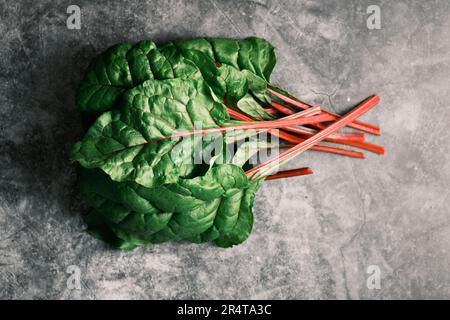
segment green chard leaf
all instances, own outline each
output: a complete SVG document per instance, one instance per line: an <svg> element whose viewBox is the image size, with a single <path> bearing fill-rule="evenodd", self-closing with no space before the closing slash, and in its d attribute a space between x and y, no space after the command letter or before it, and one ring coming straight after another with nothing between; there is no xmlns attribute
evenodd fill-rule
<svg viewBox="0 0 450 320"><path fill-rule="evenodd" d="M123 92L127 89L133 86L132 79L126 58L127 51L131 48L129 44L119 44L112 47L105 52L99 55L90 65L87 70L84 78L80 86L79 93L76 98L78 104L82 111L103 111L111 108Z"/></svg>
<svg viewBox="0 0 450 320"><path fill-rule="evenodd" d="M220 99L224 98L231 99L231 104L235 105L245 96L246 104L253 98L246 94L250 92L261 101L267 101L267 83L276 61L273 47L265 40L258 38L251 38L240 40L200 38L190 40L171 42L159 48L151 41L142 41L133 46L129 44L119 44L109 49L93 61L88 69L80 87L77 102L83 112L102 112L112 109L125 91L147 80L155 79L162 80L177 78L198 80L203 79ZM256 119L266 119L271 118L255 100L252 104L252 115L264 115Z"/></svg>
<svg viewBox="0 0 450 320"><path fill-rule="evenodd" d="M255 119L260 120L272 120L273 118L272 116L268 114L250 94L246 94L242 99L241 98L237 104L237 108L241 111Z"/></svg>
<svg viewBox="0 0 450 320"><path fill-rule="evenodd" d="M150 187L161 184L174 182L181 176L189 176L195 169L196 150L202 151L210 145L216 142L216 138L222 138L221 134L215 134L207 135L201 139L196 139L196 136L159 140L180 131L187 131L195 129L197 124L201 124L203 129L217 127L229 119L225 106L214 99L209 88L202 82L191 80L172 79L174 80L149 80L125 93L123 101L124 106L119 110L110 111L102 114L88 131L83 139L75 144L72 151L72 159L77 161L85 168L100 168L116 181L132 181Z"/></svg>
<svg viewBox="0 0 450 320"><path fill-rule="evenodd" d="M263 181L264 180L258 180L251 183L247 189L242 190L230 197L224 199L217 215L215 225L218 230L221 230L220 235L214 241L216 245L226 248L243 243L249 236L253 227L253 206L256 193L259 189Z"/></svg>
<svg viewBox="0 0 450 320"><path fill-rule="evenodd" d="M231 246L243 242L248 236L251 230L252 222L252 208L254 196L260 183L250 181L240 167L229 164L224 165L212 165L205 175L189 179L180 179L177 183L169 184L155 188L147 188L137 184L128 182L115 182L99 169L82 169L80 187L83 195L94 208L86 219L89 232L114 246L124 249L132 249L137 246L145 244L184 240L200 243L220 239L220 246ZM239 236L235 234L242 232Z"/></svg>

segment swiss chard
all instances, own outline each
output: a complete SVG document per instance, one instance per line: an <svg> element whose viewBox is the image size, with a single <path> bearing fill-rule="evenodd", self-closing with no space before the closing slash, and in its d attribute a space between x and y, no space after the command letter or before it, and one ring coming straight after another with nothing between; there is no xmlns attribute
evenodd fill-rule
<svg viewBox="0 0 450 320"><path fill-rule="evenodd" d="M99 115L82 140L76 143L72 151L72 158L83 167L80 182L82 193L93 208L86 220L90 232L119 248L131 249L139 245L184 240L197 243L212 241L219 246L228 247L241 243L249 236L253 223L253 201L262 181L311 174L310 168L297 169L271 174L283 164L305 150L323 151L358 158L365 158L361 152L317 144L321 141L342 144L383 154L384 148L366 142L364 134L338 132L345 126L372 134L379 134L379 127L360 122L357 118L378 103L378 97L372 97L352 112L342 117L302 102L288 93L270 84L270 79L276 60L273 45L259 37L237 40L210 38L199 38L190 40L172 42L159 47L150 41L142 41L134 45L124 44L116 45L100 55L91 63L81 84L77 100L81 110ZM267 148L285 150L279 155L255 166L249 158ZM253 140L251 136L266 132L281 138L282 142ZM230 156L230 150L236 150L234 156Z"/></svg>

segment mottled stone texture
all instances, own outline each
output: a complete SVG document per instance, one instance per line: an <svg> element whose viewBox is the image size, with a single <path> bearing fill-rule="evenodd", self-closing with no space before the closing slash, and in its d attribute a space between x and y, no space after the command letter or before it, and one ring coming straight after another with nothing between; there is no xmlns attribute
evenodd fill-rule
<svg viewBox="0 0 450 320"><path fill-rule="evenodd" d="M450 1L380 1L376 0L320 1L131 1L77 1L2 1L0 8L0 298L11 299L199 298L328 299L450 298L450 217L448 208L450 176L450 150L448 124L450 117L449 55ZM91 58L114 43L148 38L159 42L206 35L229 37L262 36L275 44L279 61L272 80L308 101L343 113L369 94L376 93L382 97L382 104L365 118L382 125L383 136L375 140L388 148L388 154L383 157L371 155L363 161L309 152L298 158L292 166L312 166L316 175L283 181L267 182L257 196L254 231L246 244L226 250L209 245L167 244L124 252L114 250L87 234L81 218L88 210L76 191L76 167L67 160L70 147L83 132L74 97L82 73ZM82 30L67 30L66 9L69 4L78 4L82 11ZM366 8L373 4L381 6L382 30L368 30ZM71 264L81 269L82 290L68 290L66 269ZM369 290L366 285L367 267L377 265L381 271L381 290Z"/></svg>

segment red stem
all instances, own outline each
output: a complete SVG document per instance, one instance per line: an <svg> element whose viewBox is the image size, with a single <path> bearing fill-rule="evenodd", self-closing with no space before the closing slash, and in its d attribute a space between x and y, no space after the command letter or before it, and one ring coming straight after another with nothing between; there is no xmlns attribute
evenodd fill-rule
<svg viewBox="0 0 450 320"><path fill-rule="evenodd" d="M385 150L382 146L362 141L353 141L349 139L329 138L336 136L334 134L323 139L327 141L355 147L381 155L385 154ZM312 150L328 152L336 154L339 154L351 157L364 159L365 157L363 153L344 149L325 146L317 146L317 148L312 148ZM299 143L305 141L305 139L295 136L280 130L269 130L269 132L287 141L294 143ZM317 133L317 131L307 131L311 129L303 128L284 127L283 130L290 131L299 134L303 134L306 136L310 137ZM228 113L237 119L245 121L254 121L253 119L228 107L227 106ZM300 130L305 130L305 134L304 132ZM337 136L342 135L338 133Z"/></svg>
<svg viewBox="0 0 450 320"><path fill-rule="evenodd" d="M239 120L251 122L254 121L252 118L239 112L234 110L229 107L227 107L227 110L230 115Z"/></svg>
<svg viewBox="0 0 450 320"><path fill-rule="evenodd" d="M332 135L331 135L325 139L327 141L339 143L343 144L347 144L345 142L349 141L364 142L365 136L361 136L360 134L355 134L349 133L351 134L341 133L336 133ZM299 135L308 137L312 136L317 133L317 130L311 129L304 127L287 127L283 128L283 129Z"/></svg>
<svg viewBox="0 0 450 320"><path fill-rule="evenodd" d="M300 176L305 175L313 174L313 173L312 169L308 168L301 168L299 169L289 170L278 172L278 173L267 176L265 180L273 180L283 178Z"/></svg>
<svg viewBox="0 0 450 320"><path fill-rule="evenodd" d="M182 132L175 133L171 135L156 139L147 141L147 143L155 142L180 137L184 137L193 135L214 133L217 132L225 132L235 130L249 130L253 129L258 130L281 128L286 126L299 125L305 124L322 122L326 119L330 119L329 115L323 114L316 115L307 117L300 117L285 119L270 121L261 121L257 122L234 125L225 127L220 127L204 129L198 129Z"/></svg>
<svg viewBox="0 0 450 320"><path fill-rule="evenodd" d="M276 102L272 101L271 106L281 113L285 114L286 115L290 115L295 113L295 112L287 107L284 106Z"/></svg>
<svg viewBox="0 0 450 320"><path fill-rule="evenodd" d="M384 155L385 153L385 148L382 146L375 144L367 142L349 141L345 141L345 143L341 143L350 146L356 147L360 149L366 150L380 155ZM338 142L336 143L340 143L342 142Z"/></svg>
<svg viewBox="0 0 450 320"><path fill-rule="evenodd" d="M276 113L280 112L284 114L289 114L293 111L282 105L277 103L277 102L272 101L271 104L273 108L272 108L275 112ZM322 129L326 127L322 124L312 124L311 127L321 130Z"/></svg>
<svg viewBox="0 0 450 320"><path fill-rule="evenodd" d="M338 148L327 146L320 145L316 145L311 148L311 150L318 151L326 152L356 158L364 159L365 157L363 153L355 151ZM301 138L279 130L268 130L268 132L285 140L296 144L305 141L305 139ZM237 119L245 121L253 121L253 119L232 109L227 106L228 113Z"/></svg>
<svg viewBox="0 0 450 320"><path fill-rule="evenodd" d="M356 151L339 148L323 145L318 144L311 147L310 150L315 151L327 152L329 153L341 155L350 157L354 158L365 159L365 157L364 153ZM305 141L304 139L302 142Z"/></svg>
<svg viewBox="0 0 450 320"><path fill-rule="evenodd" d="M339 135L345 135L345 133L336 133L333 135L328 136L325 140L327 141L341 144L355 147L382 155L385 154L385 149L381 146L374 144L362 141L352 139L344 138L340 138ZM316 133L315 129L286 127L285 126L284 130L301 135L304 135L309 137ZM272 104L286 108L275 102ZM284 114L292 114L293 110L288 110L290 111ZM326 128L326 126L323 127Z"/></svg>
<svg viewBox="0 0 450 320"><path fill-rule="evenodd" d="M354 133L336 133L327 138L328 141L333 142L336 140L340 143L345 140L354 141L360 141L360 142L364 141L364 134ZM305 127L301 128L297 127L283 127L284 130L303 135L308 136L308 137L313 135L318 132L314 129L310 129ZM254 121L254 119L248 116L237 111L227 107L229 114L237 119L250 122Z"/></svg>
<svg viewBox="0 0 450 320"><path fill-rule="evenodd" d="M264 109L268 114L273 115L277 114L278 112L276 109L272 108L266 108Z"/></svg>
<svg viewBox="0 0 450 320"><path fill-rule="evenodd" d="M332 142L337 142L339 143L345 140L360 141L360 142L365 140L364 134L356 133L338 133L331 135L325 140ZM313 129L303 128L298 128L286 127L285 130L298 134L302 135L311 136L317 132L317 131ZM276 102L272 102L272 106L277 110L286 115L291 115L296 113L292 110ZM319 124L314 124L314 127L322 129L327 127ZM341 140L337 141L332 141L336 138Z"/></svg>
<svg viewBox="0 0 450 320"><path fill-rule="evenodd" d="M311 107L310 105L296 99L287 96L270 88L269 87L268 91L282 100L299 109L303 110L307 109ZM366 123L359 121L354 121L348 124L348 126L358 130L362 131L376 135L380 135L381 133L380 128L374 125ZM324 111L326 113L335 117L336 120L340 118L340 116L336 114L330 112Z"/></svg>
<svg viewBox="0 0 450 320"><path fill-rule="evenodd" d="M254 167L246 172L247 175L253 178L269 173L275 168L303 152L309 149L316 144L324 139L329 135L348 125L371 109L379 103L380 99L378 96L371 96L364 101L353 110L313 136L284 152L276 157Z"/></svg>

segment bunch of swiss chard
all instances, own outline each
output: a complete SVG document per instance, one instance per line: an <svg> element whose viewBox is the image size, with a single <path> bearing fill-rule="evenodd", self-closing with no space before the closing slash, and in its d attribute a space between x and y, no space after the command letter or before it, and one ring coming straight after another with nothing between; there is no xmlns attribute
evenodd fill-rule
<svg viewBox="0 0 450 320"><path fill-rule="evenodd" d="M183 240L199 243L211 241L222 247L230 247L241 243L247 239L253 227L253 205L255 196L263 181L313 173L311 169L306 168L277 172L280 166L306 150L326 152L357 158L365 158L362 152L322 143L338 144L383 154L383 147L365 141L365 133L380 135L380 128L356 119L380 102L378 96L371 96L346 115L340 116L309 105L270 83L270 77L276 62L273 45L261 38L250 38L242 40L200 38L191 40L172 42L159 47L150 41L142 41L134 45L126 44L115 45L94 59L86 72L77 97L77 103L84 114L91 114L96 118L82 139L74 145L71 158L81 164L80 181L81 192L93 209L86 218L89 232L117 247L130 250L140 245ZM260 163L251 162L249 158L263 149L279 149L278 155ZM250 138L261 133L266 133L270 139L264 140ZM344 127L352 128L354 132L342 131Z"/></svg>

